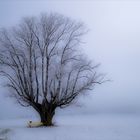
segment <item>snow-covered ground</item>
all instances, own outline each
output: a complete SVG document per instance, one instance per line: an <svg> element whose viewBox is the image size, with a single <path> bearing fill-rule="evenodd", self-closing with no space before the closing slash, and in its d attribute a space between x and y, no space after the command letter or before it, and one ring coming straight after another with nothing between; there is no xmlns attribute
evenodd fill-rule
<svg viewBox="0 0 140 140"><path fill-rule="evenodd" d="M114 114L115 115L109 114L98 114L90 115L84 114L82 115L60 115L56 117L55 121L55 125L56 126L47 128L43 127L39 128L27 128L27 123L30 119L19 119L13 120L15 119L7 120L0 120L0 140L1 140L2 137L4 140L139 140L140 138L140 116L138 115L134 115L128 114L130 115Z"/></svg>

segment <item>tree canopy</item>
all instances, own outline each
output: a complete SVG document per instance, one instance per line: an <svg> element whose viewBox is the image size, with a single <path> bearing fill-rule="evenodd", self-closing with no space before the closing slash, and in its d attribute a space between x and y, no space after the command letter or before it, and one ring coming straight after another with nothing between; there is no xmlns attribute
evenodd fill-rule
<svg viewBox="0 0 140 140"><path fill-rule="evenodd" d="M38 17L30 17L24 18L20 24L16 26L11 29L2 29L0 33L0 74L6 77L8 80L7 86L11 89L11 93L17 100L21 105L26 106L31 106L40 114L45 114L44 116L42 115L41 120L45 122L44 118L47 118L50 114L54 114L55 109L58 107L65 107L69 105L73 102L75 98L89 90L93 89L96 84L100 84L104 82L104 75L98 72L99 64L95 64L88 60L86 56L80 51L81 39L82 37L87 31L83 23L72 20L71 19L55 13L56 14L43 14Z"/></svg>

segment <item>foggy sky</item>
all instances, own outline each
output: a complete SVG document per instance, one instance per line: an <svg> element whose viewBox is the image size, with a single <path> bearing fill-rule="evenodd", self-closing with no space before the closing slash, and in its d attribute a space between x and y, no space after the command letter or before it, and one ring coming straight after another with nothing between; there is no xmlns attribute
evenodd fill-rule
<svg viewBox="0 0 140 140"><path fill-rule="evenodd" d="M96 62L100 62L102 64L100 69L103 73L107 73L107 77L113 81L109 82L101 86L97 86L94 91L91 91L93 94L88 97L82 97L82 105L87 107L85 108L90 111L94 110L98 112L126 112L135 113L140 111L140 2L131 0L117 1L113 0L108 1L76 0L68 0L64 1L60 0L45 1L41 0L40 1L30 0L28 1L4 0L0 2L0 27L9 27L18 24L22 17L29 16L37 16L41 13L46 12L58 12L78 21L83 21L87 27L90 31L85 37L83 41L87 43L82 46L85 52L90 59ZM0 96L0 114L15 114L17 107L19 111L20 110L17 106L14 101L10 101L10 99L3 97L3 94L2 94ZM1 93L2 93L7 91L1 87Z"/></svg>

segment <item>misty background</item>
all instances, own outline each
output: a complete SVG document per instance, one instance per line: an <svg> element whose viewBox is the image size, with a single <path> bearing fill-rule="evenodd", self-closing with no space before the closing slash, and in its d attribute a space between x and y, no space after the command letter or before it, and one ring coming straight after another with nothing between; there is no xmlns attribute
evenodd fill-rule
<svg viewBox="0 0 140 140"><path fill-rule="evenodd" d="M108 1L77 0L60 0L56 1L42 0L39 1L35 0L23 1L19 0L4 0L0 0L0 28L4 27L8 28L15 25L19 23L22 17L31 16L38 16L43 13L57 12L78 21L83 21L89 30L88 34L84 37L83 41L85 42L82 46L81 45L82 49L91 60L97 63L101 63L100 71L107 74L107 78L111 79L111 82L108 82L100 86L97 85L95 89L90 94L81 97L78 102L68 109L66 109L66 112L73 113L129 113L137 114L140 113L140 2L131 0L117 1L113 0ZM7 95L8 90L3 87L3 79L1 76L0 81L1 84L0 89L0 119L5 118L26 116L26 115L30 114L30 108L23 108L18 105L14 99L10 99Z"/></svg>

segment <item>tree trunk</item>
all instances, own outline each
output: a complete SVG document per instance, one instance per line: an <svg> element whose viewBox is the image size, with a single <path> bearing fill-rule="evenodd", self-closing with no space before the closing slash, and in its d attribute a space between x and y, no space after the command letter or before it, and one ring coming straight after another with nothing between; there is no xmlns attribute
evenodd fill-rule
<svg viewBox="0 0 140 140"><path fill-rule="evenodd" d="M40 115L40 119L44 126L53 126L53 119L54 113L42 112L38 115Z"/></svg>
<svg viewBox="0 0 140 140"><path fill-rule="evenodd" d="M40 121L42 122L44 126L53 126L53 116L55 115L55 111L56 107L55 105L48 105L47 107L44 105L38 104L34 104L34 108L38 113L40 117Z"/></svg>

